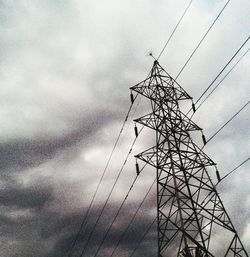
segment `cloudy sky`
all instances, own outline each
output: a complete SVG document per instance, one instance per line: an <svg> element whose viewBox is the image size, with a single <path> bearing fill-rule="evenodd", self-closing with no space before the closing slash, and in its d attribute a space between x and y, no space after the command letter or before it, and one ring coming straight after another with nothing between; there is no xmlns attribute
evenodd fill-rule
<svg viewBox="0 0 250 257"><path fill-rule="evenodd" d="M152 65L152 58L147 56L151 50L157 57L189 1L185 0L125 0L109 0L105 1L87 0L0 0L0 104L0 160L0 249L2 257L62 257L72 241L90 201L129 107L129 88L146 77ZM231 0L224 12L178 79L183 88L196 100L249 35L250 19L250 0ZM250 99L249 74L250 57L248 53L195 115L194 120L201 127L208 138ZM180 26L160 59L161 64L174 78L225 3L225 0L194 0ZM250 110L248 106L222 131L206 146L205 151L217 164L223 176L249 156L250 140ZM218 189L230 216L246 247L250 252L250 165L248 162L220 185ZM81 236L81 241L75 253L77 255L104 201L134 138L132 119L142 115L144 101L128 122L94 204L86 229ZM140 137L116 187L87 251L89 257L95 250L108 223L127 191L135 175L133 155L144 149L143 141L148 134L143 132ZM113 246L154 179L154 172L150 169L145 169L138 180L120 216L105 243L100 256L108 256ZM155 190L150 195L129 232L122 242L116 256L129 256L139 238L155 217ZM156 256L156 229L152 230L135 256ZM232 65L249 49L249 42L234 60Z"/></svg>

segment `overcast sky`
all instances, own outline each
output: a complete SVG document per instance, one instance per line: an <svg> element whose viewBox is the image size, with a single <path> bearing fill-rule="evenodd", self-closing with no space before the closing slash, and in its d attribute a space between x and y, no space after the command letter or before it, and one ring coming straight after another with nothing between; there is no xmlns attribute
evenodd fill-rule
<svg viewBox="0 0 250 257"><path fill-rule="evenodd" d="M157 57L189 1L185 0L123 0L109 0L105 1L89 0L0 0L0 137L0 249L2 257L62 257L72 241L90 201L130 104L129 88L145 78L152 65L152 58L147 56L150 51ZM250 19L250 0L231 0L224 12L178 79L183 88L196 100L249 35ZM250 99L249 74L250 56L249 52L230 74L194 117L194 121L201 127L208 138ZM174 78L225 3L225 0L194 0L186 15L160 60L161 64ZM250 110L249 106L208 144L204 150L217 164L223 176L249 156L250 142ZM250 165L248 162L220 185L218 190L232 220L246 248L250 252ZM88 250L88 257L95 250L111 216L118 207L135 176L133 155L145 149L144 141L148 133L143 131L113 194ZM129 119L95 202L89 224L93 223L103 203L134 138L132 119L143 115L139 107L137 112ZM155 174L151 169L145 169L140 176L121 214L105 243L100 256L107 256L152 182ZM128 256L142 234L155 217L155 189L149 197L117 252L117 256ZM136 256L156 256L156 230L152 229ZM233 65L249 47L249 42L234 60ZM89 225L81 238L82 242L90 230Z"/></svg>

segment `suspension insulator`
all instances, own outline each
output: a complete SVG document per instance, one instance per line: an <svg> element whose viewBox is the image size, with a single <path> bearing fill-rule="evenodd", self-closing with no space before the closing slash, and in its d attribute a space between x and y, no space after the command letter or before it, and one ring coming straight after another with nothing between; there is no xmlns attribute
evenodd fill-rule
<svg viewBox="0 0 250 257"><path fill-rule="evenodd" d="M205 137L203 133L202 135L202 139L205 146L207 142Z"/></svg>
<svg viewBox="0 0 250 257"><path fill-rule="evenodd" d="M140 173L139 165L136 161L135 167L136 165L136 172L138 176Z"/></svg>
<svg viewBox="0 0 250 257"><path fill-rule="evenodd" d="M216 175L219 183L221 180L221 178L218 170L216 168Z"/></svg>
<svg viewBox="0 0 250 257"><path fill-rule="evenodd" d="M134 129L136 138L138 137L138 129L136 125L135 125Z"/></svg>
<svg viewBox="0 0 250 257"><path fill-rule="evenodd" d="M196 108L194 103L192 103L192 107L194 114L196 112Z"/></svg>
<svg viewBox="0 0 250 257"><path fill-rule="evenodd" d="M134 97L132 91L130 95L131 102L133 105L134 101Z"/></svg>

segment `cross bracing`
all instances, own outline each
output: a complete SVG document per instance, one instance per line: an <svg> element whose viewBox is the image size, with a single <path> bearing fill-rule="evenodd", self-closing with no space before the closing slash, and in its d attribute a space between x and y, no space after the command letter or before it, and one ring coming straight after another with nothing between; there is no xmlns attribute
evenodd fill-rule
<svg viewBox="0 0 250 257"><path fill-rule="evenodd" d="M156 134L156 145L136 155L136 158L156 168L157 178L157 210L158 232L158 257L173 256L185 256L189 257L196 256L207 256L242 257L247 257L248 255L234 227L211 178L210 170L208 168L216 165L192 139L190 133L192 131L201 131L201 128L197 125L181 111L179 105L180 101L192 99L186 91L155 61L150 73L147 79L132 87L131 90L145 97L149 100L151 106L152 112L141 117L134 121L154 130ZM216 248L211 246L216 230L225 232L226 238L223 249L216 253ZM175 251L172 250L171 244L177 246Z"/></svg>

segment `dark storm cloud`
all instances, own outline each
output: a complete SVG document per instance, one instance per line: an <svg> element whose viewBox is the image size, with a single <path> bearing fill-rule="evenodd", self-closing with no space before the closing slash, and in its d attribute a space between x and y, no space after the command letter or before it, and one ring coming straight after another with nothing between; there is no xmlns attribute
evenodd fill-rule
<svg viewBox="0 0 250 257"><path fill-rule="evenodd" d="M85 119L81 121L77 121L75 131L67 133L61 136L59 134L57 138L50 137L52 138L31 138L7 140L7 142L3 142L3 139L0 145L0 167L1 173L10 171L15 172L19 172L22 170L38 166L45 162L50 160L54 158L57 153L63 151L67 151L71 152L72 148L77 148L80 144L82 149L88 146L90 140L101 127L113 121L118 114L115 114L104 112L99 111Z"/></svg>
<svg viewBox="0 0 250 257"><path fill-rule="evenodd" d="M56 241L55 246L51 252L45 255L49 257L54 256L61 256L65 254L69 248L75 238L76 234L78 231L79 225L82 220L82 216L78 213L70 216L65 216L58 224L58 228L61 229L61 238ZM116 254L123 252L129 253L134 248L135 248L140 239L147 228L152 221L152 217L148 217L147 215L142 219L138 219L133 225L128 232L126 236L120 244ZM120 217L119 222L117 222L116 227L111 230L108 236L105 241L105 245L103 245L102 252L106 251L110 253L118 239L121 235L128 220L124 221L124 217ZM90 232L93 225L97 217L98 210L99 210L100 206L96 206L93 210L92 214L88 220L88 225L82 234L80 235L78 244L75 248L73 256L78 256L81 252ZM87 255L93 254L97 249L103 236L107 229L110 220L109 218L109 222L102 220L98 226L91 239L91 243L87 249ZM148 250L145 256L149 256L155 251L154 247L153 242L156 238L155 232L149 233L145 242L144 243L144 247L146 246ZM118 206L113 205L106 209L105 214L104 220L109 217L113 214L113 210L118 208ZM59 230L55 228L52 232L53 234L55 229L58 234ZM127 217L131 214L127 213ZM90 223L92 226L89 226ZM102 255L100 252L100 256Z"/></svg>
<svg viewBox="0 0 250 257"><path fill-rule="evenodd" d="M0 167L2 171L4 170L19 171L27 168L34 167L39 165L45 161L53 158L57 151L62 150L66 147L72 145L75 141L67 141L67 139L61 139L53 141L54 140L48 140L44 141L36 138L34 140L30 139L25 140L25 139L18 140L14 140L14 142L8 142L0 145L1 158L1 163Z"/></svg>
<svg viewBox="0 0 250 257"><path fill-rule="evenodd" d="M45 204L52 200L52 195L51 188L49 187L42 188L41 186L35 186L26 188L21 186L16 185L12 185L12 186L5 189L1 189L0 192L0 204L3 206L10 206L20 209L25 209L29 208L34 209L39 209L43 208Z"/></svg>
<svg viewBox="0 0 250 257"><path fill-rule="evenodd" d="M7 217L3 215L1 215L0 218L0 225L2 233L5 232L5 234L7 231L7 234L4 235L7 236L8 236L8 230L9 232L10 227L12 227L15 223L12 219Z"/></svg>
<svg viewBox="0 0 250 257"><path fill-rule="evenodd" d="M22 252L26 254L26 257L40 256L47 257L57 257L65 255L75 237L83 217L81 212L68 214L62 213L61 214L49 211L45 205L41 203L39 212L31 212L31 216L18 216L14 218L7 213L6 216L2 215L0 217L0 227L5 237L10 238L12 242L12 256L16 256ZM146 216L142 219L138 219L129 230L126 236L119 246L117 253L118 255L122 252L129 253L134 249L148 226L152 221L152 217ZM81 234L73 256L78 256L82 249L91 230L91 224L93 225L97 217L98 210L100 210L100 206L96 206L93 210L88 220L88 225L85 230ZM122 216L122 221L118 222L116 228L111 231L105 242L104 251L110 252L113 248L114 244L118 239L120 237L126 223ZM91 240L91 243L88 248L87 253L89 254L95 252L107 228L108 223L101 221ZM150 256L154 251L154 247L153 243L157 237L153 230L147 237L141 249L148 249L144 256ZM113 205L105 211L105 217L109 217L113 214L113 210L118 208L118 206ZM33 208L34 206L30 205L27 200L26 204L22 205L22 207ZM32 237L32 244L30 244L30 237ZM83 209L83 213L85 213L87 209ZM33 199L38 198L34 195ZM140 252L141 248L137 250Z"/></svg>

